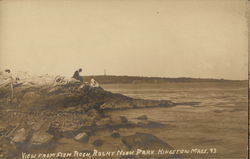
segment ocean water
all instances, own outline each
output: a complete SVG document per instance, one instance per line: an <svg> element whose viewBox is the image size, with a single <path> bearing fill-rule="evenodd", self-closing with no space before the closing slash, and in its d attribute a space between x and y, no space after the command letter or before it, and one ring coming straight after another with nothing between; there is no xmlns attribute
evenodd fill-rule
<svg viewBox="0 0 250 159"><path fill-rule="evenodd" d="M173 107L120 110L106 112L115 119L119 119L120 116L125 116L131 121L136 122L139 115L147 115L149 120L166 125L162 127L121 129L118 131L123 135L133 134L136 132L144 132L153 134L171 145L176 149L187 149L187 150L195 148L200 149L216 149L216 152L202 155L193 155L192 158L246 158L247 152L248 130L248 89L247 82L203 82L199 83L176 83L154 84L106 84L101 86L105 89L115 93L120 93L135 98L162 100L170 100L179 104Z"/></svg>

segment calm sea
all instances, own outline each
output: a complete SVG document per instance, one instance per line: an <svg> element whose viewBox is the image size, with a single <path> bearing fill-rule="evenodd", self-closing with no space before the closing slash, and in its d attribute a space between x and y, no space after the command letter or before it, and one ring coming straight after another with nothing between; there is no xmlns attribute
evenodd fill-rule
<svg viewBox="0 0 250 159"><path fill-rule="evenodd" d="M123 129L118 130L125 135L132 134L136 132L145 132L153 134L171 145L176 149L190 149L194 148L205 149L215 148L217 150L215 154L196 156L202 158L246 158L247 150L248 126L248 89L247 82L202 82L200 83L176 83L154 84L106 84L101 86L105 89L115 93L121 93L128 96L136 98L160 100L169 100L180 104L174 107L121 110L106 112L115 119L122 115L127 117L131 121L137 121L137 117L141 115L147 115L149 120L166 125L159 128L139 128Z"/></svg>

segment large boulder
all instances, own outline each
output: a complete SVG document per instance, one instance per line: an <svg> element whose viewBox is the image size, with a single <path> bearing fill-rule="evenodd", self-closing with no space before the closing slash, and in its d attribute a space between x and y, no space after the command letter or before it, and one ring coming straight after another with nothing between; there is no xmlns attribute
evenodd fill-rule
<svg viewBox="0 0 250 159"><path fill-rule="evenodd" d="M27 129L23 128L20 129L15 132L13 137L11 141L13 142L11 143L16 143L17 144L26 142L30 133L29 132Z"/></svg>
<svg viewBox="0 0 250 159"><path fill-rule="evenodd" d="M74 137L75 140L80 141L87 141L89 136L88 135L86 132L82 132L78 134Z"/></svg>
<svg viewBox="0 0 250 159"><path fill-rule="evenodd" d="M124 116L120 116L120 119L121 123L128 123L128 119Z"/></svg>
<svg viewBox="0 0 250 159"><path fill-rule="evenodd" d="M94 145L96 147L101 147L103 145L104 141L100 139L95 140L93 143L92 141L92 145Z"/></svg>
<svg viewBox="0 0 250 159"><path fill-rule="evenodd" d="M174 148L167 143L163 141L157 137L151 134L143 133L139 133L137 132L133 135L122 137L122 142L130 149L145 149L149 150L166 149L172 149Z"/></svg>
<svg viewBox="0 0 250 159"><path fill-rule="evenodd" d="M120 137L120 133L116 130L114 130L111 134L112 137L115 138L119 138Z"/></svg>
<svg viewBox="0 0 250 159"><path fill-rule="evenodd" d="M71 137L71 136L75 135L75 134L81 127L81 125L77 124L72 122L72 123L70 122L65 123L64 125L62 125L57 129L60 134L67 137Z"/></svg>
<svg viewBox="0 0 250 159"><path fill-rule="evenodd" d="M31 144L34 146L41 146L46 145L50 143L51 143L51 142L53 138L53 136L45 132L41 132L37 131L39 132L34 133L31 139Z"/></svg>
<svg viewBox="0 0 250 159"><path fill-rule="evenodd" d="M144 153L140 153L137 155L131 157L134 158L144 158L142 157L148 158L149 156L152 157L159 157L159 155L157 155L157 153L160 149L169 150L173 150L174 148L170 145L157 137L151 134L143 133L138 133L138 132L133 135L122 137L122 143L126 146L128 150L133 150L141 152L150 150L148 151L155 151L156 153L148 155L142 154ZM175 155L164 154L166 155L160 157L162 157L169 158L167 157L171 158L178 157Z"/></svg>

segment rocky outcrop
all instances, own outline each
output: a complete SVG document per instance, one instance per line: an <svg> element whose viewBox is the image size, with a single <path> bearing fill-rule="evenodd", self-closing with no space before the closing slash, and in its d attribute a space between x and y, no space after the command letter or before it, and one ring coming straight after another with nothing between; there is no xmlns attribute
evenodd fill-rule
<svg viewBox="0 0 250 159"><path fill-rule="evenodd" d="M50 109L54 109L73 107L84 107L82 111L86 111L86 109L92 109L92 108L101 110L112 109L118 109L141 108L153 107L172 106L175 104L170 101L164 100L156 101L158 100L152 100L136 99L129 97L116 93L112 93L103 89L100 87L92 87L87 84L81 84L79 81L71 79L73 80L65 80L62 84L61 80L57 81L56 79L54 84L40 85L35 86L33 85L23 85L21 84L15 87L14 96L17 102L21 107L25 107L33 111L37 110ZM9 94L9 90L5 87L1 87L0 90L3 94ZM7 96L4 95L0 97L0 101Z"/></svg>
<svg viewBox="0 0 250 159"><path fill-rule="evenodd" d="M150 100L136 99L121 95L122 94L106 94L104 97L104 101L102 105L101 104L100 109L123 109L140 108L158 107L169 106L171 106L176 105L173 102L165 100L158 100L160 101L154 100Z"/></svg>
<svg viewBox="0 0 250 159"><path fill-rule="evenodd" d="M7 125L0 129L1 136L7 135L2 139L6 139L6 146L8 141L9 141L18 148L24 148L28 145L30 149L34 147L49 147L60 140L60 138L70 138L76 142L88 142L95 147L101 147L105 142L103 138L99 139L89 140L96 131L106 129L110 130L109 138L121 141L128 149L133 148L142 147L147 148L149 142L155 146L170 146L151 135L140 134L136 134L132 136L123 137L117 130L121 128L146 127L152 128L162 126L158 124L147 120L147 116L137 117L141 121L138 123L134 123L125 116L121 116L117 121L105 114L105 110L158 107L166 107L176 105L170 101L164 100L159 101L153 100L136 99L119 94L107 91L100 87L92 87L87 84L82 84L78 81L69 81L59 78L54 83L39 85L27 83L18 85L14 89L14 94L15 102L7 100L10 92L8 87L0 87L0 109L5 110L1 112L2 121L8 123Z"/></svg>

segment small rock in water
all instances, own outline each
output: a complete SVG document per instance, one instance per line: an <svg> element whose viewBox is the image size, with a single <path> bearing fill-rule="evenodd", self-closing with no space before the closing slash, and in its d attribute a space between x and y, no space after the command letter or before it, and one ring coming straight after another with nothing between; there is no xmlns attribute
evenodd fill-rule
<svg viewBox="0 0 250 159"><path fill-rule="evenodd" d="M31 144L36 146L40 146L43 145L48 144L52 141L53 137L53 136L45 132L40 133L39 131L38 133L34 133L31 139Z"/></svg>
<svg viewBox="0 0 250 159"><path fill-rule="evenodd" d="M143 115L138 117L137 118L137 119L142 120L147 120L148 119L147 115Z"/></svg>
<svg viewBox="0 0 250 159"><path fill-rule="evenodd" d="M85 132L84 132L77 134L74 138L75 140L80 141L88 139L88 134Z"/></svg>
<svg viewBox="0 0 250 159"><path fill-rule="evenodd" d="M128 119L124 116L120 116L120 119L122 123L127 123L128 121Z"/></svg>
<svg viewBox="0 0 250 159"><path fill-rule="evenodd" d="M97 147L99 147L103 145L103 140L99 139L95 140L92 144Z"/></svg>
<svg viewBox="0 0 250 159"><path fill-rule="evenodd" d="M115 131L113 131L111 135L113 138L119 138L120 136L119 132Z"/></svg>

